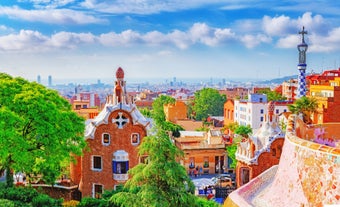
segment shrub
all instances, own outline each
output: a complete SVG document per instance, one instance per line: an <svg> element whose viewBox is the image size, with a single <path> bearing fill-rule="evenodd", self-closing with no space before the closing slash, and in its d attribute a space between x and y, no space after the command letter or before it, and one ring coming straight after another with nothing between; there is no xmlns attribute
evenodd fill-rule
<svg viewBox="0 0 340 207"><path fill-rule="evenodd" d="M77 207L110 207L113 205L110 205L108 201L103 199L98 199L87 197L86 197L82 199L80 203L79 203Z"/></svg>
<svg viewBox="0 0 340 207"><path fill-rule="evenodd" d="M13 207L15 207L15 205L12 201L5 199L0 199L0 206Z"/></svg>
<svg viewBox="0 0 340 207"><path fill-rule="evenodd" d="M31 203L33 207L58 207L62 206L62 201L57 199L54 199L45 194L39 194L39 195L34 198L33 197L32 203Z"/></svg>

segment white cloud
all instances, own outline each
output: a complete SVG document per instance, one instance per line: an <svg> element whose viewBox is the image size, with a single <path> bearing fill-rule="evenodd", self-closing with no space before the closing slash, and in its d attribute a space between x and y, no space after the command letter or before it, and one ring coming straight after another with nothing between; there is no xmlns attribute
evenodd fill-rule
<svg viewBox="0 0 340 207"><path fill-rule="evenodd" d="M75 2L77 0L19 0L19 2L28 2L32 3L35 8L55 8L67 5Z"/></svg>
<svg viewBox="0 0 340 207"><path fill-rule="evenodd" d="M262 22L264 31L269 35L274 36L283 36L288 34L291 33L292 29L297 27L295 26L297 25L292 24L290 17L283 15L280 16L272 18L268 16L264 16Z"/></svg>
<svg viewBox="0 0 340 207"><path fill-rule="evenodd" d="M0 15L6 15L10 18L16 19L20 19L32 22L41 22L53 24L84 24L101 23L105 23L108 21L89 15L87 15L82 12L66 9L57 9L35 10L28 10L22 9L16 6L10 7L4 7L0 6Z"/></svg>
<svg viewBox="0 0 340 207"><path fill-rule="evenodd" d="M246 35L245 35L240 38L241 42L243 42L247 48L253 48L262 43L269 43L271 42L271 38L265 35L261 34L253 35L248 35L250 34Z"/></svg>
<svg viewBox="0 0 340 207"><path fill-rule="evenodd" d="M45 48L44 46L45 44L48 40L48 38L44 36L40 33L36 31L25 30L21 30L17 35L12 34L5 36L1 36L0 39L0 49L3 50L7 50L11 51L15 50L17 51L26 50L33 51L37 50L41 50Z"/></svg>
<svg viewBox="0 0 340 207"><path fill-rule="evenodd" d="M294 34L295 35L289 35L285 37L279 39L277 43L277 46L280 48L290 48L297 47L297 43L298 45L299 41L301 41L299 36Z"/></svg>

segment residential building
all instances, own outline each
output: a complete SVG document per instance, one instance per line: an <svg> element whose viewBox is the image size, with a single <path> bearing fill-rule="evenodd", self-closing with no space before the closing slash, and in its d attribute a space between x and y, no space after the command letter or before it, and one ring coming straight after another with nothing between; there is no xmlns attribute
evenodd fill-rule
<svg viewBox="0 0 340 207"><path fill-rule="evenodd" d="M253 130L254 133L257 129L259 129L264 120L266 115L268 114L267 107L267 96L264 94L249 94L248 96L248 100L235 100L234 103L234 119L239 125L243 125L245 126L249 125ZM274 113L278 114L289 111L288 110L288 104L292 104L294 102L290 101L275 101L274 108L275 106Z"/></svg>
<svg viewBox="0 0 340 207"><path fill-rule="evenodd" d="M166 120L175 123L177 123L178 120L186 120L187 118L187 106L183 101L177 100L176 101L173 105L172 103L166 104L164 106L164 111L166 118Z"/></svg>
<svg viewBox="0 0 340 207"><path fill-rule="evenodd" d="M175 145L184 152L184 159L180 161L190 175L197 168L202 168L202 174L209 174L222 173L226 169L228 165L226 151L226 144L222 138L222 133L218 130L210 130L209 132L195 131L180 131L180 137L174 139Z"/></svg>
<svg viewBox="0 0 340 207"><path fill-rule="evenodd" d="M340 111L340 77L337 77L333 76L333 80L329 80L326 82L322 82L321 84L317 84L321 82L313 82L315 83L310 85L310 96L315 98L318 102L318 107L312 118L313 119L313 123L319 124L331 122L340 122L340 115L339 117Z"/></svg>

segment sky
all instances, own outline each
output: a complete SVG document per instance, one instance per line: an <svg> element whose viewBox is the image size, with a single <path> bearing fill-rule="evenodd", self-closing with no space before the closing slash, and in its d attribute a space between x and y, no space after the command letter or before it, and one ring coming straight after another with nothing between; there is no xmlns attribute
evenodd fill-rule
<svg viewBox="0 0 340 207"><path fill-rule="evenodd" d="M169 80L202 79L250 79L265 80L298 74L298 53L297 46L301 41L301 37L298 33L304 26L308 33L304 38L308 45L307 58L307 72L319 72L340 67L340 1L328 0L301 0L297 1L287 0L278 1L260 0L15 0L0 1L0 71L15 76L20 76L29 80L36 80L39 74L44 82L50 74L55 82L59 80L69 80L74 82L78 80L113 80L118 67L124 68L126 80L137 81L153 80L161 82Z"/></svg>

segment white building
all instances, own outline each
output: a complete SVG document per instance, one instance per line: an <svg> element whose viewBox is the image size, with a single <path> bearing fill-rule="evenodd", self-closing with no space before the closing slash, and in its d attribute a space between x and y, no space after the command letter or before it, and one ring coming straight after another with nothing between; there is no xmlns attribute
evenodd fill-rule
<svg viewBox="0 0 340 207"><path fill-rule="evenodd" d="M261 127L261 125L268 115L268 110L267 105L268 103L266 94L248 94L248 100L234 100L234 120L240 125L248 126L248 125L252 128L254 133ZM289 101L275 101L274 108L274 114L277 115L281 114L281 113L289 111L287 105L293 103Z"/></svg>

